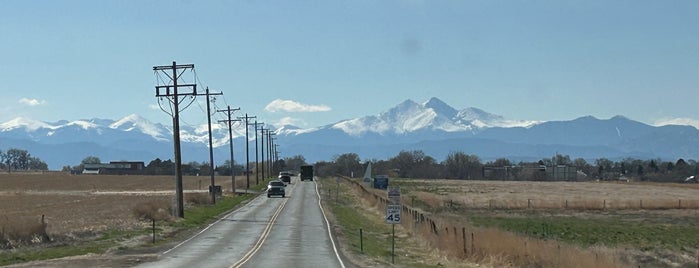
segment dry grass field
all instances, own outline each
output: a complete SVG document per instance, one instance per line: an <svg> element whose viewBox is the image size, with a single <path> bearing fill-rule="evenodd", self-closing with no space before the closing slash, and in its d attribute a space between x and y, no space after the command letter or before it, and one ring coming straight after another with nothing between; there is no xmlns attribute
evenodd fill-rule
<svg viewBox="0 0 699 268"><path fill-rule="evenodd" d="M471 181L394 179L389 185L401 187L404 219L401 225L423 239L448 256L495 266L535 267L696 267L699 260L699 184L681 184L594 182ZM379 198L386 198L386 190L353 188L359 191L367 191L363 198L381 211L384 205Z"/></svg>
<svg viewBox="0 0 699 268"><path fill-rule="evenodd" d="M699 184L674 184L603 182L539 182L430 180L393 179L389 184L401 187L403 204L428 217L429 222L403 215L402 229L424 242L431 252L441 252L435 258L447 258L492 266L537 267L696 267L699 247ZM96 236L105 231L144 229L148 223L137 219L134 209L145 203L172 203L174 198L174 176L126 176L51 174L0 174L0 234L4 236L43 231L54 241L73 241ZM372 211L381 214L385 207L376 196L386 198L385 190L365 189L348 182L344 189L353 189L365 199L363 207L373 207ZM185 196L207 191L210 177L184 177ZM215 177L226 193L231 190L231 177ZM237 177L236 189L245 189L246 177ZM251 177L251 186L256 178Z"/></svg>
<svg viewBox="0 0 699 268"><path fill-rule="evenodd" d="M421 200L441 203L430 205L437 208L445 203L451 202L471 208L540 208L601 209L646 209L699 208L699 184L641 183L578 182L541 182L519 181L501 181L415 180L395 180L392 185L402 186L405 195L413 195Z"/></svg>
<svg viewBox="0 0 699 268"><path fill-rule="evenodd" d="M52 240L67 241L97 235L104 230L131 230L145 227L148 223L138 219L133 211L136 207L144 203L173 204L175 193L174 176L120 176L98 175L72 175L61 173L35 174L14 174L0 174L0 228L4 236L20 235L41 224L42 215L45 223L45 231ZM196 193L208 192L210 177L191 177L187 176L182 179L185 193L185 201ZM221 186L226 193L231 191L231 177L215 177L216 184ZM238 189L245 189L246 181L245 177L237 177L236 182ZM253 176L250 183L256 182Z"/></svg>

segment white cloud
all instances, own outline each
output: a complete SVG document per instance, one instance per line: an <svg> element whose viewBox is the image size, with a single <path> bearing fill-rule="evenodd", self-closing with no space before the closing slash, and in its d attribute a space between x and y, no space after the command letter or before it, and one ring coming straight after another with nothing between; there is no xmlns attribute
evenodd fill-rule
<svg viewBox="0 0 699 268"><path fill-rule="evenodd" d="M692 126L699 129L699 120L695 119L687 118L663 118L655 121L654 124L655 126L674 125L687 125Z"/></svg>
<svg viewBox="0 0 699 268"><path fill-rule="evenodd" d="M326 112L331 110L330 106L324 105L312 105L304 104L294 101L290 100L286 100L276 99L269 103L265 108L266 111L273 112L281 111L292 112Z"/></svg>
<svg viewBox="0 0 699 268"><path fill-rule="evenodd" d="M302 120L297 118L288 117L284 117L280 119L279 119L275 125L282 126L287 125L291 125L298 126L303 125L306 123Z"/></svg>
<svg viewBox="0 0 699 268"><path fill-rule="evenodd" d="M18 101L21 105L22 104L29 106L36 106L45 104L47 102L44 100L30 99L26 98L22 98Z"/></svg>

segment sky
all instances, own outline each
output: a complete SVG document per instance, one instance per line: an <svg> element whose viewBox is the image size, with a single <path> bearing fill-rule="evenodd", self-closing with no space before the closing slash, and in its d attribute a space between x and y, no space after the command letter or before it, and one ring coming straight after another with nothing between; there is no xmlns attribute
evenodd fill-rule
<svg viewBox="0 0 699 268"><path fill-rule="evenodd" d="M146 1L136 0L102 1L0 0L0 122L22 117L49 122L93 118L116 119L135 113L155 122L171 124L171 117L158 106L155 89L164 75L153 72L153 65L194 64L194 70L182 73L183 83L197 83L199 92L208 87L213 92L221 92L212 109L242 108L236 115L247 114L268 125L291 124L305 128L317 127L348 119L378 114L408 99L421 103L435 96L458 110L473 106L509 119L546 121L569 120L589 115L604 119L619 115L655 126L670 123L699 125L699 1L588 1L469 1L465 0L423 1L419 0L387 1L362 0L350 1L305 0L293 1ZM201 96L181 112L184 125L206 123L205 97ZM214 120L223 118L223 113L216 113Z"/></svg>

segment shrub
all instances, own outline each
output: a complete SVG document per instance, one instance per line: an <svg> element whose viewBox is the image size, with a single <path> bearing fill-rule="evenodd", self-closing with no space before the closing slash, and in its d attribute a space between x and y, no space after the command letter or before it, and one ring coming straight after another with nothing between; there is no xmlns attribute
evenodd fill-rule
<svg viewBox="0 0 699 268"><path fill-rule="evenodd" d="M168 202L162 201L147 201L149 202L138 203L133 209L133 213L135 217L141 220L171 220L170 210L171 212L171 207Z"/></svg>
<svg viewBox="0 0 699 268"><path fill-rule="evenodd" d="M43 214L40 222L30 218L11 218L6 217L0 220L0 249L8 249L15 248L22 245L37 244L51 241L47 233L47 224L44 220Z"/></svg>
<svg viewBox="0 0 699 268"><path fill-rule="evenodd" d="M188 193L190 194L185 194L185 202L189 204L196 205L207 204L211 204L211 196L207 193Z"/></svg>

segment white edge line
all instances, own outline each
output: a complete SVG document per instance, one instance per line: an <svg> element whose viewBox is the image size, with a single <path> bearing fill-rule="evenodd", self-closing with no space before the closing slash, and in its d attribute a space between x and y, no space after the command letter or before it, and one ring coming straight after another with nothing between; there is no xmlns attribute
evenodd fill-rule
<svg viewBox="0 0 699 268"><path fill-rule="evenodd" d="M314 180L316 191L317 194L319 199L318 204L320 209L322 213L327 226L328 234L330 239L336 256L342 268L346 268L339 254L333 238L330 225L325 213L321 204L321 198L320 194L318 190L318 183Z"/></svg>
<svg viewBox="0 0 699 268"><path fill-rule="evenodd" d="M258 198L263 195L259 195L258 197L254 198L248 202L248 203L243 206L240 207L220 218L203 229L198 233L194 235L182 242L176 245L172 248L165 251L161 254L159 255L164 255L186 243L200 235L214 225L227 218L231 215L235 213L249 205L252 201Z"/></svg>

